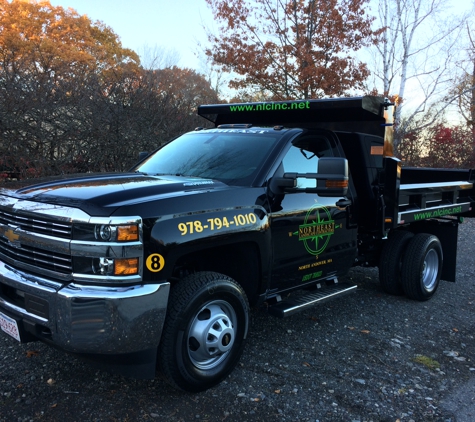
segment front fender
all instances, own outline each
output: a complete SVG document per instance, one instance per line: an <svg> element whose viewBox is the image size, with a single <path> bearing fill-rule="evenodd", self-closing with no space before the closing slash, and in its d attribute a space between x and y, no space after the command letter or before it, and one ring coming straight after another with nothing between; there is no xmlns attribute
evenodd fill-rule
<svg viewBox="0 0 475 422"><path fill-rule="evenodd" d="M200 252L206 249L246 242L251 242L257 245L264 269L270 262L270 255L271 247L269 225L269 218L264 208L255 205L222 209L218 209L164 216L155 220L151 232L150 238L146 245L145 252L144 279L168 279L173 276L173 272L177 262L181 257L196 252Z"/></svg>

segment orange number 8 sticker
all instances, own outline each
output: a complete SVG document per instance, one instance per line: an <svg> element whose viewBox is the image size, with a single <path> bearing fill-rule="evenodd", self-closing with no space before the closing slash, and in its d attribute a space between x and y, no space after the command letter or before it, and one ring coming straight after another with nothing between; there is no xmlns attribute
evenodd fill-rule
<svg viewBox="0 0 475 422"><path fill-rule="evenodd" d="M158 254L152 254L151 256L150 254L146 260L146 266L149 271L154 272L158 272L162 270L165 264L165 261L162 255Z"/></svg>

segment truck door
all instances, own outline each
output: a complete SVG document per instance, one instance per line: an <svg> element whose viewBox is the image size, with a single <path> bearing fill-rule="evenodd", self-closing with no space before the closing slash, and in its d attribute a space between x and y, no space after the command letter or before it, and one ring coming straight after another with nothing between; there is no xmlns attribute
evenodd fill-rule
<svg viewBox="0 0 475 422"><path fill-rule="evenodd" d="M289 289L320 280L330 279L343 274L352 266L357 251L356 228L349 228L348 220L348 197L322 197L314 193L297 192L274 195L269 191L271 230L273 253L272 288L282 290ZM281 178L284 173L316 173L318 166L318 160L322 157L339 156L335 141L331 133L324 131L311 133L307 132L300 135L293 140L289 149L285 153L274 175ZM316 187L315 179L297 178L297 188Z"/></svg>

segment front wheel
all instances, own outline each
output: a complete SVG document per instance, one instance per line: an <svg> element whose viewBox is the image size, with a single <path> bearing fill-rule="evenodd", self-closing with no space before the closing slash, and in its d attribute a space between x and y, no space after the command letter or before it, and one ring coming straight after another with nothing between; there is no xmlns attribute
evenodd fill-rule
<svg viewBox="0 0 475 422"><path fill-rule="evenodd" d="M242 353L247 335L249 323L249 305L243 289L232 278L213 272L203 272L190 275L179 282L171 291L167 316L159 348L158 364L161 371L169 383L185 391L196 392L205 390L219 383L234 369Z"/></svg>
<svg viewBox="0 0 475 422"><path fill-rule="evenodd" d="M443 258L442 247L438 238L434 235L423 233L419 233L413 237L409 243L403 260L402 269L402 283L405 294L412 299L423 301L430 299L435 293L438 287L442 272Z"/></svg>

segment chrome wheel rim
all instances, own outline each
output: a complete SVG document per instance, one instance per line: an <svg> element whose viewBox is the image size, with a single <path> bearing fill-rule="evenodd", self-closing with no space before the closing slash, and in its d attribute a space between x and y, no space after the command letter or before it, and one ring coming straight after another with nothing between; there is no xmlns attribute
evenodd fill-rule
<svg viewBox="0 0 475 422"><path fill-rule="evenodd" d="M434 249L430 249L426 255L424 260L422 274L422 281L424 288L428 291L432 291L437 283L439 268L439 257L437 253Z"/></svg>
<svg viewBox="0 0 475 422"><path fill-rule="evenodd" d="M217 300L205 304L197 313L193 319L188 332L187 339L188 354L193 365L202 370L209 370L214 368L222 362L230 352L234 344L237 325L237 318L236 313L233 308L228 302L221 300Z"/></svg>

